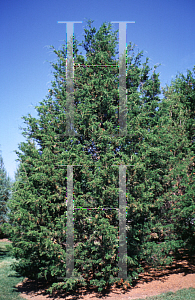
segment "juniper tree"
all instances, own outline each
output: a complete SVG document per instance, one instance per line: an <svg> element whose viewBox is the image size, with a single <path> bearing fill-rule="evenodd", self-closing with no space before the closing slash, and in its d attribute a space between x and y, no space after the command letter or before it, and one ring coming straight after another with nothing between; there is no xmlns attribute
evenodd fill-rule
<svg viewBox="0 0 195 300"><path fill-rule="evenodd" d="M171 85L166 87L164 90L165 99L161 106L167 106L168 108L166 117L170 120L166 122L165 127L171 137L169 151L171 160L169 164L169 172L170 170L169 181L173 187L171 193L167 194L168 203L172 206L171 215L169 212L169 217L175 228L175 236L182 241L182 247L193 252L194 250L195 241L194 237L195 225L194 221L195 219L194 211L195 206L194 189L195 180L194 171L194 157L195 119L195 107L194 105L195 95L194 91L195 81L194 77L195 67L192 72L188 70L186 77L182 74L177 75L175 80L172 81Z"/></svg>
<svg viewBox="0 0 195 300"><path fill-rule="evenodd" d="M76 39L71 42L74 47L74 134L70 136L66 133L67 108L66 47L53 51L57 56L57 62L53 63L54 73L54 80L46 98L36 108L39 118L34 118L30 115L23 117L26 124L23 134L26 138L26 142L21 143L17 152L20 162L17 179L14 185L14 195L10 205L10 234L13 245L13 255L19 260L15 265L15 270L32 279L44 278L52 281L50 291L67 289L71 291L80 285L97 286L99 291L118 281L118 235L119 217L117 208L119 207L119 169L118 164L130 165L127 169L127 218L130 222L127 232L127 257L128 275L126 282L131 283L141 270L142 259L157 265L168 262L171 245L177 246L177 241L173 242L173 228L171 233L164 220L165 216L162 211L164 203L163 194L167 185L159 178L167 176L167 156L166 147L158 144L163 136L158 138L158 128L161 116L157 109L159 105L160 83L155 65L151 76L150 74L149 59L142 63L143 52L135 53L135 47L130 43L127 48L126 70L127 104L127 135L118 135L119 99L119 73L117 53L117 32L112 32L111 25L103 24L98 31L88 22L89 27L85 31L85 39L80 45ZM76 278L66 278L66 260L67 208L66 204L67 194L67 165L73 165L74 195L74 274ZM79 53L78 46L82 46L86 52L86 57ZM59 283L57 277L64 278ZM157 244L163 240L164 244Z"/></svg>
<svg viewBox="0 0 195 300"><path fill-rule="evenodd" d="M132 216L130 235L135 228L139 229L139 233L137 247L140 258L151 265L165 265L172 261L172 253L176 254L178 249L184 248L193 251L194 247L194 160L194 82L192 72L188 72L187 76L180 74L179 78L172 82L171 86L164 89L164 97L159 105L159 109L156 115L157 121L156 125L147 129L143 138L139 144L139 152L136 158L139 165L135 170L133 176L134 180L131 189L131 195L142 201L130 201L130 216ZM130 244L133 239L129 239ZM136 249L136 247L131 247L132 249Z"/></svg>

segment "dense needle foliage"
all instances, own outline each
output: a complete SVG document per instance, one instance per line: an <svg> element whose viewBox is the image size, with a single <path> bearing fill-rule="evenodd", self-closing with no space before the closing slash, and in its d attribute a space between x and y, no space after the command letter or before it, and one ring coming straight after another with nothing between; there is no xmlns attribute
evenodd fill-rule
<svg viewBox="0 0 195 300"><path fill-rule="evenodd" d="M119 200L119 167L113 165L123 164L128 166L126 171L127 225L127 256L128 276L125 284L131 283L142 270L143 263L157 267L171 263L172 256L180 247L194 246L194 124L195 82L192 72L189 85L187 78L181 77L164 90L164 97L160 103L160 82L155 65L153 71L149 66L149 58L142 62L142 52L135 53L135 47L130 43L127 48L126 70L127 102L127 136L118 136L119 74L117 51L117 31L113 32L110 24L103 24L97 32L89 20L84 36L85 40L80 44L73 39L74 53L74 128L77 135L71 136L66 135L66 46L54 51L57 56L57 62L53 63L54 73L54 80L46 98L36 108L38 115L37 119L30 115L23 117L27 126L22 134L26 137L26 142L20 144L18 154L20 163L10 205L10 238L13 243L13 255L19 260L15 265L15 269L23 275L33 279L44 278L51 281L50 291L67 289L71 291L80 285L97 286L99 291L117 281L118 269L119 223L118 212ZM74 274L77 278L66 279L66 229L67 169L66 165L73 165L74 199L74 207L82 208L74 211ZM86 52L86 57L79 53L78 46L82 46ZM114 208L105 210L100 208ZM59 281L58 277L65 277Z"/></svg>

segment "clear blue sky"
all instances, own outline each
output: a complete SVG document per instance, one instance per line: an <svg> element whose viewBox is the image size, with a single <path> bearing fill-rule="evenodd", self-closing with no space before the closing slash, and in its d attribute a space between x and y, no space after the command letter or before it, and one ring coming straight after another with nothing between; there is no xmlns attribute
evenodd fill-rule
<svg viewBox="0 0 195 300"><path fill-rule="evenodd" d="M7 0L1 1L0 8L0 126L0 149L8 175L13 179L17 165L16 161L17 156L13 151L18 149L18 144L24 140L19 127L24 125L21 116L31 113L35 118L37 114L32 105L36 105L46 97L52 78L52 69L48 61L53 61L57 57L46 47L51 44L58 50L66 38L66 24L57 24L57 21L83 21L83 24L75 24L74 31L78 40L82 40L83 29L86 24L85 18L94 20L94 27L99 28L103 22L120 21L135 21L136 23L127 25L127 44L131 41L137 45L137 49L144 51L144 55L150 58L151 66L158 63L163 64L158 68L162 86L168 85L178 72L186 73L187 68L191 70L195 64L195 24L194 20L195 14L195 0L189 0L159 0L123 0L117 1L113 0L83 1L51 0L35 0L31 1L21 0ZM114 24L114 30L118 30L118 25Z"/></svg>

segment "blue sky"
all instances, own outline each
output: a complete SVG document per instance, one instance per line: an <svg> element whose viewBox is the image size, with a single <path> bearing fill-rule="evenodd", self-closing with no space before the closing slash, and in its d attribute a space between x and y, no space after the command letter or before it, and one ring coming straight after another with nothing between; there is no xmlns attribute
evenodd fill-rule
<svg viewBox="0 0 195 300"><path fill-rule="evenodd" d="M195 13L195 0L175 0L154 1L148 0L113 0L83 1L49 0L30 1L18 0L1 1L0 8L0 126L0 148L6 170L9 176L13 179L17 166L17 156L13 151L18 149L18 144L25 140L19 128L25 126L21 117L29 113L34 117L38 116L33 107L43 100L47 94L52 78L52 68L48 61L54 61L56 57L47 46L52 45L58 50L66 38L66 24L57 24L57 21L83 21L83 24L74 24L74 33L80 42L83 38L83 29L86 25L85 18L95 20L94 25L98 30L103 22L120 21L135 21L135 24L127 24L127 44L131 41L137 45L137 49L144 52L144 57L149 56L151 66L161 62L161 66L157 69L160 74L161 85L169 84L178 72L186 74L187 69L191 70L195 64L195 41L194 37L195 27L194 17ZM114 24L113 29L117 31L118 25Z"/></svg>

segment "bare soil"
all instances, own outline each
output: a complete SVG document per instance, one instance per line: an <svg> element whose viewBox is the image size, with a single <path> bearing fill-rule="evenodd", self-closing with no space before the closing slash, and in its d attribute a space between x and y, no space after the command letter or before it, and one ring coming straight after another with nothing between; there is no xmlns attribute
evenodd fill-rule
<svg viewBox="0 0 195 300"><path fill-rule="evenodd" d="M165 270L155 270L146 266L144 267L145 273L140 274L138 280L134 282L130 288L122 282L120 287L115 284L109 289L102 294L98 293L97 289L93 288L87 291L86 288L82 288L75 292L70 294L66 293L60 296L56 295L50 296L44 292L49 286L40 282L36 282L27 278L21 283L17 284L17 289L21 297L30 300L60 300L64 299L69 300L97 300L101 299L108 300L126 300L143 298L144 299L147 297L153 296L171 291L174 292L181 289L190 287L195 288L195 255L189 258L187 255L182 257L182 259L175 260L171 266L167 266ZM121 287L124 286L125 290Z"/></svg>

